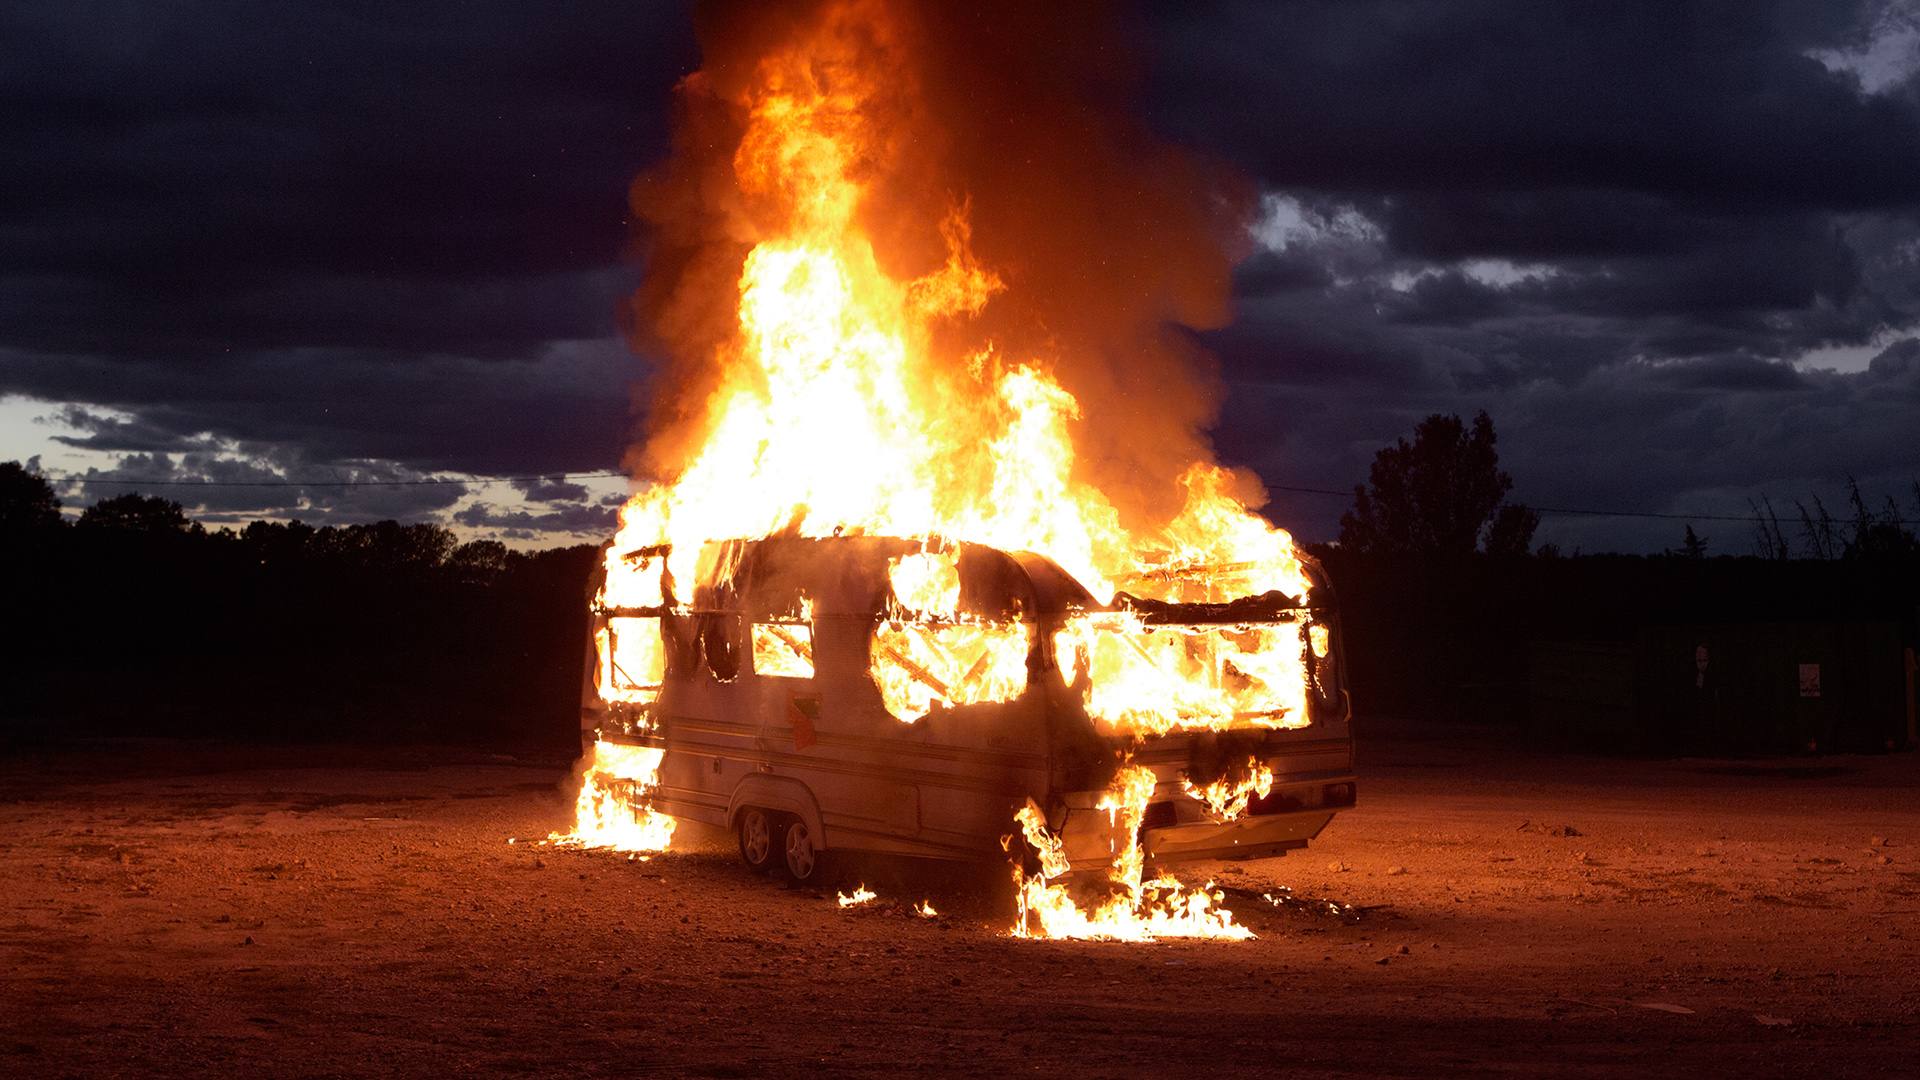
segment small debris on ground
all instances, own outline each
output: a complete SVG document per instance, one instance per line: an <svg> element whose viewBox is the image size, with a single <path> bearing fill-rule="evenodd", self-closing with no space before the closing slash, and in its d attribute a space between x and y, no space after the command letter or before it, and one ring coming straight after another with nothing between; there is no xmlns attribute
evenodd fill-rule
<svg viewBox="0 0 1920 1080"><path fill-rule="evenodd" d="M1529 832L1556 838L1575 837L1585 835L1571 825L1549 825L1523 821L1516 831Z"/></svg>
<svg viewBox="0 0 1920 1080"><path fill-rule="evenodd" d="M1258 891L1227 886L1218 890L1227 907L1239 914L1247 914L1241 908L1241 903L1253 904L1255 912L1264 909L1285 912L1298 916L1331 918L1350 924L1358 923L1370 909L1325 898L1297 895L1288 887L1277 887L1270 890Z"/></svg>

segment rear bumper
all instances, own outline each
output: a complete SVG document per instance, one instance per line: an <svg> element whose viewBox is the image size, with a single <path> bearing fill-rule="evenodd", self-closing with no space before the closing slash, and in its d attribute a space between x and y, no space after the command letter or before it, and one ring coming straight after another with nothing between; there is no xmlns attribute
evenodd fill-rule
<svg viewBox="0 0 1920 1080"><path fill-rule="evenodd" d="M1147 858L1162 863L1202 859L1242 859L1276 857L1292 849L1304 848L1333 818L1335 810L1319 810L1240 818L1226 823L1208 822L1142 829L1142 847Z"/></svg>
<svg viewBox="0 0 1920 1080"><path fill-rule="evenodd" d="M1161 863L1208 859L1244 859L1276 857L1304 847L1328 825L1338 811L1354 806L1357 788L1354 774L1342 771L1290 777L1275 784L1266 797L1255 799L1242 815L1226 821L1209 813L1204 805L1173 783L1160 783L1144 816L1138 835L1146 858ZM1125 849L1127 839L1113 812L1096 808L1099 792L1067 797L1067 817L1059 833L1072 870L1087 871L1105 868Z"/></svg>

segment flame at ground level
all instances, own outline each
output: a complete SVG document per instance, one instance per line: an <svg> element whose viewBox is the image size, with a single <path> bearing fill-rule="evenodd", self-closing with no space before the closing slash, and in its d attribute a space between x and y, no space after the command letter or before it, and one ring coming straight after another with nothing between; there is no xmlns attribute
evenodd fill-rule
<svg viewBox="0 0 1920 1080"><path fill-rule="evenodd" d="M1232 912L1217 906L1221 895L1212 891L1212 881L1195 890L1165 876L1142 882L1144 860L1138 844L1138 828L1155 785L1152 770L1128 765L1098 803L1131 838L1107 874L1114 891L1103 902L1077 902L1063 880L1070 870L1060 840L1048 830L1043 812L1030 800L1014 817L1040 868L1029 877L1016 862L1014 872L1018 918L1009 931L1014 937L1148 942L1164 937L1251 939L1251 930L1233 923ZM638 852L667 850L674 832L675 820L645 805L646 793L653 787L664 751L596 741L575 772L580 786L575 802L576 822L571 834L550 833L549 841L555 844ZM853 894L838 894L839 907L850 907L875 899L862 883ZM925 900L915 911L926 918L937 914Z"/></svg>
<svg viewBox="0 0 1920 1080"><path fill-rule="evenodd" d="M656 781L664 750L620 745L596 741L575 770L579 786L575 801L575 826L570 834L550 833L551 842L583 847L645 852L666 850L675 829L674 819L648 806L645 800Z"/></svg>
<svg viewBox="0 0 1920 1080"><path fill-rule="evenodd" d="M1125 766L1097 806L1110 814L1129 840L1108 871L1109 896L1103 900L1077 902L1063 881L1069 866L1060 840L1048 830L1042 811L1031 801L1015 815L1025 839L1039 858L1039 873L1029 876L1016 864L1014 875L1020 914L1010 932L1017 937L1068 938L1145 942L1164 937L1252 938L1251 930L1234 924L1231 911L1215 906L1222 897L1212 891L1212 882L1193 890L1166 876L1142 882L1144 858L1139 846L1139 826L1156 783L1152 770L1137 766Z"/></svg>

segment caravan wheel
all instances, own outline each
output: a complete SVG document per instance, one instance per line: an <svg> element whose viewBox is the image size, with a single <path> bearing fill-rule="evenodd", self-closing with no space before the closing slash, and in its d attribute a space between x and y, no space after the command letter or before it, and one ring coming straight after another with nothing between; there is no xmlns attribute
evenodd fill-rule
<svg viewBox="0 0 1920 1080"><path fill-rule="evenodd" d="M797 883L806 883L814 880L819 864L819 853L815 840L803 819L791 818L787 824L784 835L784 868L788 877Z"/></svg>
<svg viewBox="0 0 1920 1080"><path fill-rule="evenodd" d="M771 869L775 858L776 821L768 812L756 807L748 807L741 811L736 821L736 829L741 857L749 869L756 873L766 873Z"/></svg>

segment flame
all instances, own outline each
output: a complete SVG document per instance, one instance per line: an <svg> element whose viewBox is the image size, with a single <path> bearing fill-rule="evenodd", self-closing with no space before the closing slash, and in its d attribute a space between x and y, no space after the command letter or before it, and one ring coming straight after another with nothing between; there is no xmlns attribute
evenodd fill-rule
<svg viewBox="0 0 1920 1080"><path fill-rule="evenodd" d="M852 894L840 893L836 896L838 904L843 909L865 903L876 898L877 894L870 890L863 883L858 885Z"/></svg>
<svg viewBox="0 0 1920 1080"><path fill-rule="evenodd" d="M1022 624L969 619L959 612L960 580L956 554L938 550L900 556L890 561L889 577L894 603L902 617L883 624L875 634L872 673L889 713L908 724L926 715L935 704L953 705L1012 700L1026 689L1029 636Z"/></svg>
<svg viewBox="0 0 1920 1080"><path fill-rule="evenodd" d="M1068 874L1069 866L1061 841L1048 829L1043 812L1031 800L1015 815L1024 837L1039 857L1040 873L1029 878L1018 865L1014 872L1019 912L1011 932L1018 937L1079 938L1148 942L1163 937L1251 938L1251 931L1232 922L1232 912L1216 906L1221 898L1210 881L1200 889L1189 889L1173 879L1162 877L1142 882L1144 855L1138 844L1139 826L1157 784L1154 772L1146 767L1125 765L1097 804L1128 839L1125 848L1116 855L1106 877L1113 891L1103 900L1077 904L1065 884L1055 880Z"/></svg>
<svg viewBox="0 0 1920 1080"><path fill-rule="evenodd" d="M891 560L889 572L890 585L898 604L908 612L939 617L953 618L959 612L960 580L957 556L950 552L926 552L902 556Z"/></svg>
<svg viewBox="0 0 1920 1080"><path fill-rule="evenodd" d="M1161 526L1127 530L1108 496L1078 475L1072 424L1082 419L1079 403L1051 372L1055 356L1005 357L990 347L965 357L944 356L936 344L942 327L978 315L1009 287L972 255L966 200L949 207L940 227L946 262L919 277L900 281L884 270L861 217L885 173L887 147L917 133L885 127L911 89L912 73L888 65L897 29L880 4L846 1L826 6L815 29L765 56L737 102L746 126L731 162L733 184L755 210L760 234L741 264L736 332L713 360L718 383L704 403L703 436L673 477L637 493L623 510L614 553L671 544L670 577L690 581L703 543L789 531L808 537L848 533L956 539L1048 555L1104 601L1119 587L1168 599L1225 599L1277 589L1297 597L1307 588L1289 538L1232 497L1232 474L1204 461L1187 469L1182 510ZM932 553L924 566L898 568L895 591L910 610L950 610L958 579L938 573ZM609 556L609 578L647 571ZM1225 564L1237 568L1226 575L1195 572Z"/></svg>
<svg viewBox="0 0 1920 1080"><path fill-rule="evenodd" d="M712 93L739 125L739 142L698 196L702 213L724 220L738 269L734 322L704 347L697 389L663 420L648 455L658 475L623 506L599 603L624 610L672 608L674 582L695 582L703 550L716 541L782 536L881 535L924 539L925 552L896 559L890 578L896 615L875 631L872 673L888 712L911 724L935 708L1014 699L1029 685L1030 626L962 616L953 541L1045 554L1106 605L1120 594L1173 603L1216 603L1273 592L1304 598L1309 586L1291 540L1236 497L1234 474L1202 459L1182 472L1171 518L1149 521L1133 492L1118 501L1093 480L1101 463L1081 460L1075 433L1111 418L1088 416L1060 376L1071 340L1009 353L994 344L954 347L955 327L974 326L1020 289L1048 286L986 265L974 254L969 196L953 191L937 220L943 260L884 258L866 224L904 175L906 149L938 142L939 133L916 130L918 84L900 26L881 0L829 0L741 74L686 84ZM1184 731L1305 725L1309 633L1294 624L1171 626L1117 609L1068 620L1049 643L1102 735L1137 738ZM1032 802L1017 817L1041 871L1021 881L1020 934L1138 939L1175 934L1246 937L1208 893L1161 880L1144 882L1137 838L1115 853L1110 898L1087 911L1076 907L1061 882L1067 862ZM672 820L614 796L647 791L659 752L618 753L602 744L595 761L619 759L625 772L587 772L576 836L629 836L664 845ZM600 696L646 713L658 695L666 664L659 617L610 618L597 647ZM755 671L803 678L813 673L810 639L798 621L753 625ZM1155 787L1151 771L1128 767L1100 805L1133 838ZM1247 791L1221 792L1217 813L1246 805Z"/></svg>
<svg viewBox="0 0 1920 1080"><path fill-rule="evenodd" d="M1220 820L1231 821L1245 813L1252 798L1267 796L1271 790L1274 778L1270 768L1256 759L1249 758L1246 774L1238 779L1224 777L1200 788L1183 778L1182 787L1187 794L1205 803L1210 813Z"/></svg>
<svg viewBox="0 0 1920 1080"><path fill-rule="evenodd" d="M1056 656L1075 658L1076 669L1087 672L1087 710L1104 734L1162 735L1177 728L1294 727L1305 723L1306 659L1296 644L1290 648L1287 638L1298 630L1290 624L1203 627L1149 626L1133 612L1099 613L1072 621L1055 635Z"/></svg>
<svg viewBox="0 0 1920 1080"><path fill-rule="evenodd" d="M810 679L814 677L811 628L806 622L782 623L755 622L750 632L754 657L753 670L762 676Z"/></svg>
<svg viewBox="0 0 1920 1080"><path fill-rule="evenodd" d="M658 851L668 848L674 829L673 819L650 808L645 800L654 784L663 750L628 746L597 741L581 765L582 781L575 803L575 825L571 835L550 834L550 841L590 848L609 848L627 851Z"/></svg>

